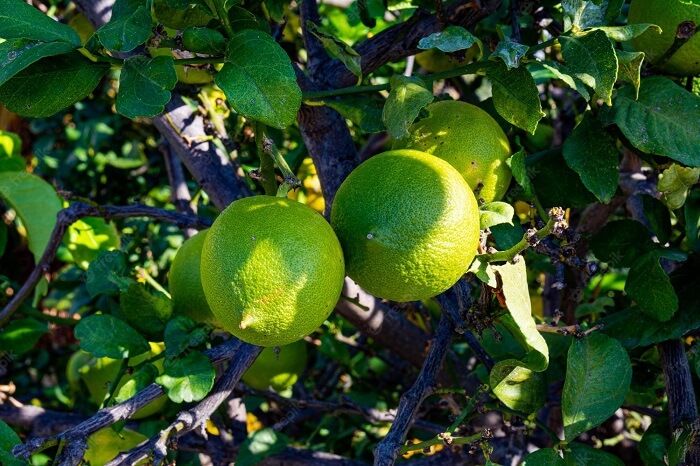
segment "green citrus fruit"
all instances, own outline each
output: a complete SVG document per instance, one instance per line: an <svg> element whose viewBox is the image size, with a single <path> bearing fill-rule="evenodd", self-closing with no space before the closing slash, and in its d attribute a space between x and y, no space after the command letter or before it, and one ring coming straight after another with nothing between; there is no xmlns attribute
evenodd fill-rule
<svg viewBox="0 0 700 466"><path fill-rule="evenodd" d="M658 63L674 42L678 25L685 21L693 21L696 26L700 26L700 0L633 0L630 5L628 19L630 24L647 23L655 24L661 27L663 33L659 34L657 30L648 30L632 40L632 44L637 50L645 53L645 58L654 64ZM665 65L661 66L660 70L673 74L683 76L696 75L700 74L700 34L696 34L690 40L679 48Z"/></svg>
<svg viewBox="0 0 700 466"><path fill-rule="evenodd" d="M84 460L89 461L90 466L103 466L113 459L122 452L125 452L135 447L144 441L148 440L148 437L138 432L127 429L123 429L118 433L114 431L111 427L107 427L96 432L88 437L87 442L87 448L85 452ZM146 461L141 461L135 464L146 464Z"/></svg>
<svg viewBox="0 0 700 466"><path fill-rule="evenodd" d="M420 53L415 56L416 62L428 72L438 72L447 71L466 64L470 63L478 51L478 46L475 45L464 52L464 59L460 60L436 48L430 49Z"/></svg>
<svg viewBox="0 0 700 466"><path fill-rule="evenodd" d="M407 301L427 299L444 291L456 282L467 269L476 254L480 234L478 205L473 194L460 174L447 162L425 153L412 150L394 150L377 155L364 162L351 173L339 188L332 207L331 221L345 253L347 274L361 286L376 296L397 301Z"/></svg>
<svg viewBox="0 0 700 466"><path fill-rule="evenodd" d="M271 387L276 391L280 392L293 385L304 372L307 362L307 349L305 340L299 340L291 344L280 347L278 355L274 347L265 348L248 369L242 377L242 381L252 388L259 390L265 390Z"/></svg>
<svg viewBox="0 0 700 466"><path fill-rule="evenodd" d="M203 230L184 242L174 258L169 275L169 286L175 313L188 316L196 322L202 322L217 323L206 300L201 281L201 259L202 249L208 230Z"/></svg>
<svg viewBox="0 0 700 466"><path fill-rule="evenodd" d="M235 201L221 213L209 230L203 246L201 264L202 285L212 312L223 328L242 340L260 346L281 346L298 340L311 333L328 317L339 297L344 279L344 262L341 247L332 229L320 214L296 201L268 196L256 196Z"/></svg>
<svg viewBox="0 0 700 466"><path fill-rule="evenodd" d="M87 354L90 357L87 363L78 369L81 380L85 383L92 401L99 406L102 402L107 392L109 383L115 378L119 370L122 361L105 357L97 358L81 350L77 353ZM132 419L141 419L152 415L161 411L167 401L167 397L161 397L136 412ZM134 366L161 353L164 350L162 344L150 343L151 350L141 355L136 356L130 359L129 364ZM133 377L128 374L124 374L114 393L118 393L119 389ZM160 373L163 371L163 360L161 359L154 363ZM76 359L83 360L84 356L80 356ZM70 381L71 376L69 371L68 377Z"/></svg>
<svg viewBox="0 0 700 466"><path fill-rule="evenodd" d="M429 105L425 108L430 115L409 127L409 136L394 143L393 149L413 149L429 153L449 162L464 178L476 195L486 203L501 199L508 188L512 175L505 161L511 154L510 145L504 132L495 120L486 112L478 107L464 102L454 101L441 101Z"/></svg>

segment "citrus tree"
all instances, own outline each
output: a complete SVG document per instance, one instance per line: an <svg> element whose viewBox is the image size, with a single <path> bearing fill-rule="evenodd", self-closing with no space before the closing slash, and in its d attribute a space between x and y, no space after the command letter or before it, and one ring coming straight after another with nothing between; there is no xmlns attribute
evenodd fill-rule
<svg viewBox="0 0 700 466"><path fill-rule="evenodd" d="M323 1L249 0L3 0L0 4L0 316L0 464L231 464L395 464L659 465L700 464L700 426L695 391L700 381L700 189L700 45L698 0Z"/></svg>

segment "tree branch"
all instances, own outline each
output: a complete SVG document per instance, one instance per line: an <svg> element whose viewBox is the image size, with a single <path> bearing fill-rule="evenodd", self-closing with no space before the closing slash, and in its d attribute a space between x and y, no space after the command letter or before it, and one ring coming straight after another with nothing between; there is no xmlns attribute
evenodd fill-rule
<svg viewBox="0 0 700 466"><path fill-rule="evenodd" d="M165 164L171 189L171 201L179 212L185 215L191 216L195 216L196 212L191 205L191 196L186 183L181 161L174 152L170 146L166 144L161 150ZM189 227L182 230L187 239L197 233L195 229Z"/></svg>
<svg viewBox="0 0 700 466"><path fill-rule="evenodd" d="M388 466L393 465L400 452L402 445L405 440L412 421L423 401L434 392L437 386L437 376L450 346L454 332L453 325L444 312L443 313L434 338L431 343L430 351L422 367L419 375L412 387L402 395L397 412L396 418L385 438L378 444L374 451L375 457L375 466Z"/></svg>

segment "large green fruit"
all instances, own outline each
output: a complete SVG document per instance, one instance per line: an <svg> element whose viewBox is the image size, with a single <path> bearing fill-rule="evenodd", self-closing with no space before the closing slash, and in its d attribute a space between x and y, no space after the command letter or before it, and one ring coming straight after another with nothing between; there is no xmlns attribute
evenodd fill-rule
<svg viewBox="0 0 700 466"><path fill-rule="evenodd" d="M242 377L242 381L252 388L259 390L265 390L271 387L277 392L281 392L294 384L304 372L307 362L307 349L305 340L299 341L280 347L278 355L275 348L271 347L265 348L248 369Z"/></svg>
<svg viewBox="0 0 700 466"><path fill-rule="evenodd" d="M695 23L696 27L700 27L700 0L633 0L630 5L628 18L630 24L649 23L659 25L662 30L661 34L654 30L649 30L631 41L637 50L645 53L646 59L653 63L657 64L674 42L678 25L685 21L691 21ZM695 34L689 41L680 47L666 64L661 67L662 71L681 76L692 76L700 74L700 34Z"/></svg>
<svg viewBox="0 0 700 466"><path fill-rule="evenodd" d="M201 261L202 249L208 230L203 230L186 241L178 251L172 264L169 275L169 286L175 313L188 316L196 322L207 322L216 324L216 320L206 300L201 281Z"/></svg>
<svg viewBox="0 0 700 466"><path fill-rule="evenodd" d="M476 106L461 101L442 101L428 105L425 109L430 115L409 127L409 136L394 143L393 149L411 149L426 152L447 161L462 175L477 197L486 203L502 199L509 185L512 177L510 169L504 161L512 155L507 137L499 125L488 113Z"/></svg>
<svg viewBox="0 0 700 466"><path fill-rule="evenodd" d="M204 292L212 312L222 327L243 341L260 346L281 346L298 340L314 331L328 316L339 298L345 276L343 253L334 232L321 215L301 203L288 199L269 196L256 196L235 201L221 213L209 230L203 246L201 262L201 276Z"/></svg>
<svg viewBox="0 0 700 466"><path fill-rule="evenodd" d="M338 190L332 207L331 223L337 234L345 253L347 274L361 286L376 296L397 301L409 301L426 299L439 294L454 284L466 271L476 254L480 235L478 207L474 195L460 173L445 161L425 153L412 150L395 150L376 155L358 166L347 178Z"/></svg>

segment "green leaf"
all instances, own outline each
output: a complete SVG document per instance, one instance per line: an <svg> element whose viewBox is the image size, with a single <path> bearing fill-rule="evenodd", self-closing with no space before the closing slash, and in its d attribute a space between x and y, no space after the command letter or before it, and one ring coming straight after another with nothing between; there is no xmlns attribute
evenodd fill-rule
<svg viewBox="0 0 700 466"><path fill-rule="evenodd" d="M131 51L140 45L145 44L151 36L152 32L152 20L150 11L144 6L139 6L136 10L126 12L120 15L114 15L111 20L99 29L96 33L101 43L109 50L123 52L127 52Z"/></svg>
<svg viewBox="0 0 700 466"><path fill-rule="evenodd" d="M492 267L501 278L503 293L509 316L513 319L511 323L505 318L503 323L528 352L523 361L533 370L542 371L547 368L549 361L549 350L546 342L537 329L532 315L525 261L521 259L515 263L508 263Z"/></svg>
<svg viewBox="0 0 700 466"><path fill-rule="evenodd" d="M391 91L385 104L382 116L382 120L390 134L396 139L400 139L408 135L408 128L414 121L422 108L432 102L434 97L432 92L426 88L422 80L416 77L406 77L402 75L394 75L391 79Z"/></svg>
<svg viewBox="0 0 700 466"><path fill-rule="evenodd" d="M170 318L173 312L172 301L162 293L157 291L152 294L143 284L136 282L132 282L127 289L120 292L120 309L119 316L124 319L127 323L144 335L151 341L162 341L166 323Z"/></svg>
<svg viewBox="0 0 700 466"><path fill-rule="evenodd" d="M616 49L616 51L618 62L618 81L622 82L626 82L632 85L635 90L635 100L639 95L639 91L641 83L641 69L644 59L644 53L640 52L627 52L622 50Z"/></svg>
<svg viewBox="0 0 700 466"><path fill-rule="evenodd" d="M164 372L156 380L159 384L163 386L168 396L172 401L177 403L199 401L203 399L210 391L214 383L215 371L208 357L202 353L197 351L192 351L184 357L173 360L167 358L164 364Z"/></svg>
<svg viewBox="0 0 700 466"><path fill-rule="evenodd" d="M229 42L225 64L215 78L215 82L225 93L229 104L238 112L249 118L277 128L285 128L294 122L301 103L301 91L296 81L296 77L289 58L284 50L268 35L260 31L244 30L233 36ZM264 61L259 60L261 56L265 57Z"/></svg>
<svg viewBox="0 0 700 466"><path fill-rule="evenodd" d="M617 79L618 64L614 46L603 31L595 30L584 35L574 37L564 36L558 37L562 47L562 55L566 63L566 67L569 72L588 86L594 89L600 98L610 105L614 85Z"/></svg>
<svg viewBox="0 0 700 466"><path fill-rule="evenodd" d="M353 48L324 29L310 21L306 21L306 29L319 39L326 49L330 51L334 56L341 60L352 73L360 78L362 77L361 61L361 57Z"/></svg>
<svg viewBox="0 0 700 466"><path fill-rule="evenodd" d="M36 264L44 252L48 243L57 220L57 215L62 207L61 202L52 186L39 177L23 171L0 172L0 197L16 212L27 232L29 249L33 252Z"/></svg>
<svg viewBox="0 0 700 466"><path fill-rule="evenodd" d="M12 39L0 44L0 73L0 85L2 85L19 72L42 58L52 56L58 55L69 52L76 47L72 44L64 42L46 42L23 39Z"/></svg>
<svg viewBox="0 0 700 466"><path fill-rule="evenodd" d="M695 168L683 167L675 163L661 173L657 186L657 190L662 194L661 199L670 210L676 210L683 206L687 198L688 192L700 177L700 168Z"/></svg>
<svg viewBox="0 0 700 466"><path fill-rule="evenodd" d="M530 176L535 193L542 206L546 208L557 206L565 208L570 207L580 207L595 202L596 198L583 184L579 175L570 168L566 163L559 148L530 155L526 159L527 172Z"/></svg>
<svg viewBox="0 0 700 466"><path fill-rule="evenodd" d="M612 267L618 268L631 267L638 258L646 253L654 250L656 246L650 237L650 232L639 222L629 219L611 221L601 229L597 234L593 236L589 244L590 248L599 260L607 263Z"/></svg>
<svg viewBox="0 0 700 466"><path fill-rule="evenodd" d="M31 351L40 338L49 331L46 323L33 318L24 318L11 321L0 334L0 348L10 348L13 354L20 355Z"/></svg>
<svg viewBox="0 0 700 466"><path fill-rule="evenodd" d="M98 358L105 356L114 359L123 359L141 354L149 350L150 346L144 337L123 321L111 315L105 314L96 314L80 320L75 329L75 336L80 342L80 347Z"/></svg>
<svg viewBox="0 0 700 466"><path fill-rule="evenodd" d="M664 244L669 241L672 233L671 216L669 211L663 202L648 194L641 195L643 209L648 221L660 244Z"/></svg>
<svg viewBox="0 0 700 466"><path fill-rule="evenodd" d="M689 166L700 166L700 146L697 142L697 135L700 131L700 97L693 95L669 79L657 76L642 79L637 101L635 86L626 86L616 90L612 107L600 108L599 117L604 125L616 124L632 145L639 150L645 153L663 155Z"/></svg>
<svg viewBox="0 0 700 466"><path fill-rule="evenodd" d="M561 2L565 17L565 29L567 30L574 26L579 29L583 29L593 27L604 26L613 23L620 13L624 0L564 0Z"/></svg>
<svg viewBox="0 0 700 466"><path fill-rule="evenodd" d="M7 158L17 157L21 157L22 139L16 134L11 132L5 131L0 130L0 159Z"/></svg>
<svg viewBox="0 0 700 466"><path fill-rule="evenodd" d="M599 27L594 29L604 32L609 39L619 42L625 42L642 34L648 29L654 30L660 34L661 30L658 26L648 23L639 23L635 24L629 24L622 26ZM616 51L620 53L620 50Z"/></svg>
<svg viewBox="0 0 700 466"><path fill-rule="evenodd" d="M83 269L87 269L92 262L103 252L120 248L121 242L118 233L114 225L101 218L92 217L76 221L68 229L64 236L63 241L76 264Z"/></svg>
<svg viewBox="0 0 700 466"><path fill-rule="evenodd" d="M291 439L271 428L264 428L251 433L248 437L241 445L239 453L236 459L236 466L252 466L261 463L265 458L281 452L291 443Z"/></svg>
<svg viewBox="0 0 700 466"><path fill-rule="evenodd" d="M617 457L607 452L576 442L572 442L567 445L569 449L564 451L564 461L567 466L586 466L590 465L607 466L625 466L623 461Z"/></svg>
<svg viewBox="0 0 700 466"><path fill-rule="evenodd" d="M85 274L86 288L91 297L95 297L102 295L117 295L120 291L120 286L128 276L127 257L123 251L118 250L101 253L96 260L91 262Z"/></svg>
<svg viewBox="0 0 700 466"><path fill-rule="evenodd" d="M566 464L556 449L548 448L542 448L529 454L521 465L526 466L565 466Z"/></svg>
<svg viewBox="0 0 700 466"><path fill-rule="evenodd" d="M284 13L284 8L287 3L287 0L265 0L265 6L270 16L275 22L279 23L283 22L285 18Z"/></svg>
<svg viewBox="0 0 700 466"><path fill-rule="evenodd" d="M234 31L240 31L246 29L261 29L261 25L256 16L246 9L235 6L229 10L228 14L231 26Z"/></svg>
<svg viewBox="0 0 700 466"><path fill-rule="evenodd" d="M499 114L508 122L533 134L539 121L544 115L536 84L530 73L523 66L509 70L504 63L497 61L486 63L483 70L492 84L493 103Z"/></svg>
<svg viewBox="0 0 700 466"><path fill-rule="evenodd" d="M588 190L592 192L601 203L608 203L616 192L617 186L619 180L618 159L619 154L613 139L604 129L600 123L591 112L586 112L582 120L574 129L564 143L562 152L565 160L572 169L579 174L581 180Z"/></svg>
<svg viewBox="0 0 700 466"><path fill-rule="evenodd" d="M158 369L152 364L147 364L133 374L133 375L127 382L123 384L115 394L113 400L114 404L129 400L139 392L155 381L155 380L158 375Z"/></svg>
<svg viewBox="0 0 700 466"><path fill-rule="evenodd" d="M489 382L494 394L509 408L527 413L535 413L545 404L547 390L544 375L522 366L518 360L497 361L490 374Z"/></svg>
<svg viewBox="0 0 700 466"><path fill-rule="evenodd" d="M522 190L526 199L531 199L533 195L533 188L525 161L526 154L524 148L521 147L519 151L518 151L506 160L506 163L510 168L514 178Z"/></svg>
<svg viewBox="0 0 700 466"><path fill-rule="evenodd" d="M646 466L667 466L665 459L668 453L668 448L671 442L669 436L670 429L667 417L661 417L654 420L644 433L638 444L638 450L641 458Z"/></svg>
<svg viewBox="0 0 700 466"><path fill-rule="evenodd" d="M325 105L329 106L337 111L345 118L351 121L365 133L377 133L387 129L382 121L383 106L373 99L356 97L351 96L334 100L324 101Z"/></svg>
<svg viewBox="0 0 700 466"><path fill-rule="evenodd" d="M69 26L55 21L37 9L22 0L3 0L0 4L0 37L8 40L13 39L26 39L36 41L49 42L60 41L69 43L76 47L82 46L82 41L76 32Z"/></svg>
<svg viewBox="0 0 700 466"><path fill-rule="evenodd" d="M177 83L177 76L174 66L173 56L159 56L150 59L142 55L137 55L126 59L121 73L119 89L116 101L116 108L119 113L130 118L151 117L162 113L165 106L171 99L171 91Z"/></svg>
<svg viewBox="0 0 700 466"><path fill-rule="evenodd" d="M44 58L33 64L16 74L0 87L0 99L9 110L22 116L37 117L47 117L55 114L72 104L88 96L95 88L101 79L109 70L109 65L102 63L94 63L77 52Z"/></svg>
<svg viewBox="0 0 700 466"><path fill-rule="evenodd" d="M498 43L495 49L489 57L489 60L496 60L501 59L505 64L508 70L519 67L520 59L523 58L529 49L529 47L510 40L507 38Z"/></svg>
<svg viewBox="0 0 700 466"><path fill-rule="evenodd" d="M480 52L478 59L483 55L483 44L478 38L462 27L456 26L449 26L439 32L434 33L427 37L422 38L418 44L418 48L424 50L435 48L447 53L450 53L471 48L473 45L477 44L479 48Z"/></svg>
<svg viewBox="0 0 700 466"><path fill-rule="evenodd" d="M179 356L191 347L195 347L205 342L208 336L206 331L202 328L197 326L193 320L186 316L177 316L168 321L165 327L164 340L166 347L165 353L167 358L171 359Z"/></svg>
<svg viewBox="0 0 700 466"><path fill-rule="evenodd" d="M4 421L0 420L0 464L7 466L26 466L27 462L16 458L11 452L14 446L19 445L22 443L19 437Z"/></svg>
<svg viewBox="0 0 700 466"><path fill-rule="evenodd" d="M203 2L198 0L190 1L164 0L155 0L153 7L154 14L157 21L170 28L181 30L189 26L204 26L212 20L212 14L209 8Z"/></svg>
<svg viewBox="0 0 700 466"><path fill-rule="evenodd" d="M623 403L631 382L632 368L627 352L617 341L598 332L595 332L586 337L574 340L568 352L566 376L562 396L562 414L566 439L570 441L582 433L599 425L612 415Z"/></svg>
<svg viewBox="0 0 700 466"><path fill-rule="evenodd" d="M668 276L659 263L660 255L657 251L652 251L638 258L631 267L625 286L625 292L634 300L641 311L658 321L664 322L670 320L678 308L678 300Z"/></svg>
<svg viewBox="0 0 700 466"><path fill-rule="evenodd" d="M513 223L514 209L509 203L497 201L495 202L488 203L479 207L480 215L480 229L485 229L495 225L506 223L512 225Z"/></svg>
<svg viewBox="0 0 700 466"><path fill-rule="evenodd" d="M552 73L553 76L561 80L571 88L575 90L587 101L591 98L587 88L585 84L562 64L558 62L545 60L540 63L547 70Z"/></svg>
<svg viewBox="0 0 700 466"><path fill-rule="evenodd" d="M192 27L190 26L184 29L181 39L183 44L186 49L192 52L213 55L223 55L226 50L226 41L224 37L219 31L205 27Z"/></svg>
<svg viewBox="0 0 700 466"><path fill-rule="evenodd" d="M688 196L684 205L685 231L689 249L694 252L700 252L700 191L696 190L692 190Z"/></svg>
<svg viewBox="0 0 700 466"><path fill-rule="evenodd" d="M489 263L480 259L478 255L477 255L470 266L467 272L475 274L477 278L489 286L493 288L498 288L498 279L492 265Z"/></svg>

